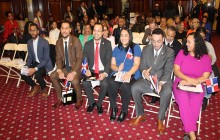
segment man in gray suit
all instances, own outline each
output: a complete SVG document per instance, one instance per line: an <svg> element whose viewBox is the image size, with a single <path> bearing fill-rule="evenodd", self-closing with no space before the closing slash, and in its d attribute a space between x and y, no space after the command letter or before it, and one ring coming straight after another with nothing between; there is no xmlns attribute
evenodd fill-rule
<svg viewBox="0 0 220 140"><path fill-rule="evenodd" d="M84 81L83 84L83 88L88 98L89 103L89 107L87 108L87 112L92 112L93 109L96 105L97 107L98 114L102 114L103 112L102 106L102 102L107 92L107 85L108 87L107 79L109 72L111 63L112 53L112 49L110 41L106 40L107 39L102 38L103 32L103 26L100 24L96 24L94 27L93 33L94 39L89 41L85 43L83 54L84 54L84 58L86 58L88 63L89 69L90 70L87 70L85 76L89 77L93 75L97 78L96 79L100 81L100 90L99 97L97 103L96 103L94 99L91 81Z"/></svg>
<svg viewBox="0 0 220 140"><path fill-rule="evenodd" d="M28 67L28 76L24 75L21 75L21 77L27 84L31 86L31 90L28 95L28 97L32 97L36 94L40 92L40 88L42 92L42 97L46 98L48 95L48 89L44 80L43 77L46 73L52 70L53 68L50 58L49 59L50 54L50 50L48 41L47 41L43 38L39 36L39 30L38 26L34 23L30 25L30 33L32 37L33 38L29 40L27 44L28 48L28 54L27 63L24 65ZM31 77L33 75L35 75L35 78L40 85L40 86L35 83Z"/></svg>
<svg viewBox="0 0 220 140"><path fill-rule="evenodd" d="M144 108L142 104L142 94L147 93L153 93L154 91L151 85L150 79L149 76L153 76L157 75L157 78L159 82L158 91L158 92L160 96L160 106L158 116L158 130L160 134L164 133L165 127L163 124L163 120L165 119L165 113L169 104L172 93L172 83L171 76L173 68L173 63L175 54L173 50L167 46L163 45L164 36L164 32L160 28L156 28L152 33L152 37L151 40L152 44L147 46L143 49L142 54L141 60L140 69L142 73L142 78L137 81L133 84L131 89L132 91L132 95L135 103L136 113L137 117L131 120L130 124L133 125L138 125L140 121L144 121L146 120L146 116L144 113Z"/></svg>

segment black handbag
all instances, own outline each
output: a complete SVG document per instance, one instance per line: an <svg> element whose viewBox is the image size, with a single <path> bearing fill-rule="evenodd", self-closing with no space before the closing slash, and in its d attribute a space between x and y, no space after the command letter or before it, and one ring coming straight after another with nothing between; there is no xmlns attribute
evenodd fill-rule
<svg viewBox="0 0 220 140"><path fill-rule="evenodd" d="M66 80L65 79L65 84L64 88L62 92L62 97L63 105L65 106L71 104L76 103L77 98L76 95L75 91L74 91L72 87L71 89L71 82L70 82Z"/></svg>

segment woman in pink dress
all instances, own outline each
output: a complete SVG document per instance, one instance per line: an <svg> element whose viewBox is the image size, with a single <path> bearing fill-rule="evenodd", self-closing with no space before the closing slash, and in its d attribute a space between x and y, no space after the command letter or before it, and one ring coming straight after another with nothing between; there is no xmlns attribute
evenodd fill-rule
<svg viewBox="0 0 220 140"><path fill-rule="evenodd" d="M176 77L176 78L173 84L173 91L175 99L179 107L180 115L183 124L183 128L186 134L184 135L184 139L186 139L195 140L196 138L195 132L197 129L196 124L198 119L204 96L204 92L199 93L197 92L192 92L181 90L177 88L178 84L185 85L193 85L195 86L202 83L206 78L207 80L212 70L211 67L211 60L208 54L207 48L203 39L199 33L192 33L188 35L187 40L186 46L179 52L174 62L174 73Z"/></svg>

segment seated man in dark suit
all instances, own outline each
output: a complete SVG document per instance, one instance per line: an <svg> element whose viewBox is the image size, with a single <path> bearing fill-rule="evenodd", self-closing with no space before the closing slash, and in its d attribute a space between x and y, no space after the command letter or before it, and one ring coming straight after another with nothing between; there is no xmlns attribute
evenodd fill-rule
<svg viewBox="0 0 220 140"><path fill-rule="evenodd" d="M119 42L120 37L120 33L122 29L123 28L127 25L126 24L125 18L121 17L118 19L118 28L114 29L113 34L113 35L115 38L115 44L118 44Z"/></svg>
<svg viewBox="0 0 220 140"><path fill-rule="evenodd" d="M31 86L31 90L29 93L28 97L32 97L36 94L40 92L41 89L42 93L42 97L46 98L48 95L48 89L44 80L43 77L45 74L53 69L51 61L49 57L50 55L50 50L48 41L47 41L43 38L39 36L39 30L38 26L34 23L33 22L30 26L30 33L32 37L33 38L29 40L27 44L28 50L28 54L27 63L24 65L28 67L28 76L24 75L21 75L21 77L27 84ZM40 85L37 85L31 77L33 74L35 77L35 78Z"/></svg>
<svg viewBox="0 0 220 140"><path fill-rule="evenodd" d="M167 47L169 47L174 50L175 54L175 58L179 52L182 48L182 46L180 42L175 39L176 31L175 27L171 26L170 26L168 27L167 28L165 35L166 33L166 35L164 43ZM156 97L152 97L152 99L150 103L153 104L158 100L160 99Z"/></svg>
<svg viewBox="0 0 220 140"><path fill-rule="evenodd" d="M176 31L175 27L171 26L167 27L167 29L165 35L166 35L165 39L164 44L174 50L175 54L175 58L179 52L182 48L182 46L180 42L175 39Z"/></svg>
<svg viewBox="0 0 220 140"><path fill-rule="evenodd" d="M151 40L152 44L143 48L142 53L140 68L140 70L142 73L142 78L138 80L132 85L131 89L133 98L135 103L136 115L137 117L131 120L130 124L133 125L137 125L141 122L139 121L144 121L146 120L146 116L144 112L144 108L142 102L142 94L147 93L153 93L154 91L149 77L152 76L157 76L158 82L159 82L158 89L156 94L158 93L160 97L160 105L157 124L158 124L158 130L160 134L164 133L165 127L163 124L163 120L165 120L165 115L167 108L168 108L172 93L172 83L171 76L173 68L174 55L175 55L173 50L171 48L167 47L163 44L164 34L163 30L159 28L153 30Z"/></svg>
<svg viewBox="0 0 220 140"><path fill-rule="evenodd" d="M53 105L53 109L55 109L61 106L62 106L62 87L60 83L60 79L62 80L66 79L72 84L77 96L77 101L74 108L78 109L81 107L83 102L82 97L82 90L80 84L81 73L80 71L82 60L82 55L83 57L82 51L82 47L80 42L78 38L70 34L71 32L71 26L70 22L64 20L61 24L61 32L62 38L59 39L56 44L56 62L57 70L53 72L50 76L51 81L57 94L58 102Z"/></svg>
<svg viewBox="0 0 220 140"><path fill-rule="evenodd" d="M88 98L89 103L89 107L87 108L87 112L92 112L93 108L97 105L97 110L99 114L103 113L102 104L104 98L107 93L108 82L107 78L109 73L111 62L112 53L112 49L110 41L107 40L102 37L103 35L104 30L102 25L100 24L95 24L93 32L93 37L95 38L89 41L85 44L83 52L84 56L87 60L89 68L89 70L87 70L85 75L88 77L95 75L96 79L100 81L100 90L99 97L97 103L95 102L92 88L91 81L84 81L83 84L83 88Z"/></svg>

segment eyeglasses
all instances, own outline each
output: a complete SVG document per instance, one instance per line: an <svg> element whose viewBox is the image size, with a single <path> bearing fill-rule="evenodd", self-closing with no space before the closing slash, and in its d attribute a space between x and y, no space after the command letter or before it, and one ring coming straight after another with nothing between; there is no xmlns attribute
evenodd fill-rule
<svg viewBox="0 0 220 140"><path fill-rule="evenodd" d="M38 30L36 29L32 30L29 31L31 32L36 32Z"/></svg>

